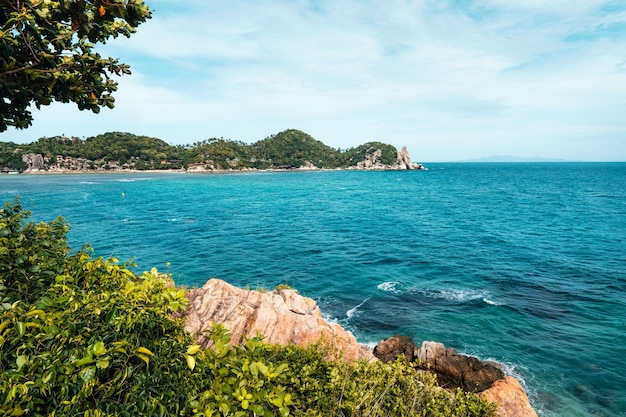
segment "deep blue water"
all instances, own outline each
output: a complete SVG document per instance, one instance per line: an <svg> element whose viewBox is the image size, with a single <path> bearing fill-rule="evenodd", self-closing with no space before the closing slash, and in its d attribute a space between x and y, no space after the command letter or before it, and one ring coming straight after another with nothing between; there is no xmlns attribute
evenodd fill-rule
<svg viewBox="0 0 626 417"><path fill-rule="evenodd" d="M353 331L360 341L371 344L397 333L407 334L417 342L435 340L482 359L496 359L522 381L541 417L626 416L626 163L509 164L432 164L426 172L300 172L223 175L183 174L125 174L42 176L0 175L0 196L6 201L19 195L36 220L49 220L61 214L71 223L70 242L75 249L89 242L98 255L115 256L123 260L133 257L142 271L155 267L170 271L178 284L199 286L213 276L240 286L270 288L285 282L318 302L324 314Z"/></svg>

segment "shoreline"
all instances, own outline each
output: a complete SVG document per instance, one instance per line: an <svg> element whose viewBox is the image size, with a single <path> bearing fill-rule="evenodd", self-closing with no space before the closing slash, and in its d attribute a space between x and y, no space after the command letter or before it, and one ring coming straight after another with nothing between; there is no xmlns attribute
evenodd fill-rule
<svg viewBox="0 0 626 417"><path fill-rule="evenodd" d="M267 173L310 172L349 171L378 171L382 172L389 171L425 171L429 168L415 169L395 169L391 168L383 169L374 169L354 168L350 167L348 168L302 168L284 169L280 168L266 169L219 170L208 170L204 171L181 169L143 170L70 170L65 171L33 170L26 170L22 172L0 172L0 177L4 175L77 175L86 174L84 175L102 174L113 175L118 174L140 174L144 173L151 174L188 174L192 175L196 174L203 175L243 174L254 173Z"/></svg>

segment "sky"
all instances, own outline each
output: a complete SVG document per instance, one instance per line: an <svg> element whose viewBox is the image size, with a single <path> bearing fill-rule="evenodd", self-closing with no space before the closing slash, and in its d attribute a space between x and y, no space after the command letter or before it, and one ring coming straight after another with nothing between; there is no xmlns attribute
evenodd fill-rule
<svg viewBox="0 0 626 417"><path fill-rule="evenodd" d="M103 109L99 115L79 111L75 105L58 103L35 110L33 127L0 133L0 141L31 142L39 138L63 135L85 138L114 130L160 138L171 144L188 144L216 137L252 143L287 129L298 129L335 148L347 149L372 140L407 147L414 162L459 161L497 155L592 161L626 161L626 2L622 0L233 0L149 0L154 16L130 38L118 38L99 48L99 52L131 65L132 75L114 78L119 82L115 110Z"/></svg>

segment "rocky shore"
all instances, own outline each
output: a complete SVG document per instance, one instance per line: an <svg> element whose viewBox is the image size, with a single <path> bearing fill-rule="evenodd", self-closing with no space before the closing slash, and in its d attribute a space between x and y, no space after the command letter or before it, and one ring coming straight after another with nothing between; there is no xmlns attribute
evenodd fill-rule
<svg viewBox="0 0 626 417"><path fill-rule="evenodd" d="M215 323L223 324L231 333L231 343L240 343L243 339L263 335L266 342L273 344L305 346L323 340L335 347L338 354L343 360L390 361L403 354L409 361L416 361L425 372L435 372L441 388L460 388L466 391L479 393L482 397L499 405L498 417L537 417L519 381L511 376L505 375L498 364L459 354L440 343L425 341L418 347L407 336L393 336L379 343L373 351L358 342L354 336L336 323L330 323L323 319L321 312L315 301L300 295L293 289L280 289L269 291L248 290L239 288L217 279L211 279L201 288L186 290L189 303L184 314L185 328L196 337L199 344L204 348L209 347L210 342L203 333Z"/></svg>

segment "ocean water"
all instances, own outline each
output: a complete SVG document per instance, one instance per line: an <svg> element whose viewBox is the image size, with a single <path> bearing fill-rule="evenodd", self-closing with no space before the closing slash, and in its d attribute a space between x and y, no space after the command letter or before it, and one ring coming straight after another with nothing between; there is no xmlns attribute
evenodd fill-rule
<svg viewBox="0 0 626 417"><path fill-rule="evenodd" d="M88 242L99 255L136 260L139 270L158 269L171 272L178 284L201 286L208 278L219 277L236 285L270 289L284 282L317 301L326 317L350 329L361 342L371 344L394 334L407 334L417 342L434 339L471 356L499 361L522 382L541 417L626 416L626 163L502 164L429 164L428 171L392 172L353 172L347 171L250 173L230 175L179 174L0 175L0 195L6 202L19 195L36 220L50 220L62 214L73 226L68 238L75 249Z"/></svg>

